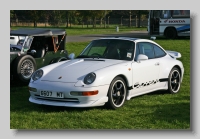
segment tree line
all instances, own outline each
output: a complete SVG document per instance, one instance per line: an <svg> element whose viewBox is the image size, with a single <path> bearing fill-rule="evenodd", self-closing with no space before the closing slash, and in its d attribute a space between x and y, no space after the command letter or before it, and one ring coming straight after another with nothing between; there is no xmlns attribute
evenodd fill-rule
<svg viewBox="0 0 200 139"><path fill-rule="evenodd" d="M100 24L105 26L106 22L105 22L109 17L116 18L128 18L129 20L129 27L131 27L131 19L137 17L138 21L138 27L140 27L140 22L142 19L146 19L148 16L148 10L10 10L10 18L11 20L15 20L16 22L19 20L30 20L34 23L34 27L38 27L37 26L38 21L42 20L48 22L48 24L53 25L51 26L59 27L60 24L64 22L66 23L66 28L70 27L71 24L86 24L88 28L88 25L91 20L94 29L96 26L96 19L100 20Z"/></svg>

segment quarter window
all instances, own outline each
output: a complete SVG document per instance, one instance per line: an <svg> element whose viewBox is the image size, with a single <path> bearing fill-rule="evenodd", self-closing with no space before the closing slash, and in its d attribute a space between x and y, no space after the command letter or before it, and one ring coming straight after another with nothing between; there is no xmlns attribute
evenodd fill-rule
<svg viewBox="0 0 200 139"><path fill-rule="evenodd" d="M154 46L155 56L156 58L165 56L166 54L161 48L155 45Z"/></svg>
<svg viewBox="0 0 200 139"><path fill-rule="evenodd" d="M149 43L145 42L141 42L139 43L138 44L139 50L139 54L143 54L147 56L149 58L147 59L151 59L155 58L153 46Z"/></svg>

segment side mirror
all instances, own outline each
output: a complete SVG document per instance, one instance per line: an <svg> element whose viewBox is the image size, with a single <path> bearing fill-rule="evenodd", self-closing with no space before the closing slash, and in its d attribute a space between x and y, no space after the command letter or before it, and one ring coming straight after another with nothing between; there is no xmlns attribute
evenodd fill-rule
<svg viewBox="0 0 200 139"><path fill-rule="evenodd" d="M72 53L67 57L71 60L74 59L75 55L76 54Z"/></svg>
<svg viewBox="0 0 200 139"><path fill-rule="evenodd" d="M148 60L148 57L147 56L143 54L139 54L137 58L137 62L139 63L139 62L144 60Z"/></svg>

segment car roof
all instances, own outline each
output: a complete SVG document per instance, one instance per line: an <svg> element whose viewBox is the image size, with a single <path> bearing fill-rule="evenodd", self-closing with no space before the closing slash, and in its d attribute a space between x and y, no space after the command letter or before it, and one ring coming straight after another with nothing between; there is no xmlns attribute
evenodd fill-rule
<svg viewBox="0 0 200 139"><path fill-rule="evenodd" d="M112 39L119 40L123 40L136 41L134 42L138 41L137 42L141 41L154 42L152 40L139 38L123 37L107 37L103 38L100 38L95 40L108 39Z"/></svg>
<svg viewBox="0 0 200 139"><path fill-rule="evenodd" d="M106 39L110 39L123 40L133 40L133 41L138 39L140 38L136 38L126 37L102 37L104 38L94 39L97 40Z"/></svg>
<svg viewBox="0 0 200 139"><path fill-rule="evenodd" d="M25 29L27 28L22 28L24 29L12 30L10 31L10 35L26 36L49 36L58 35L62 35L66 34L66 31L63 29L49 29L37 28L33 29L29 28Z"/></svg>

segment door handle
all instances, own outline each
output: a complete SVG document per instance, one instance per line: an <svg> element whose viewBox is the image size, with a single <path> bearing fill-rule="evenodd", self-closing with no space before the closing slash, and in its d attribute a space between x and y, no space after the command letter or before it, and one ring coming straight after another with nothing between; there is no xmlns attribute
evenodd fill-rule
<svg viewBox="0 0 200 139"><path fill-rule="evenodd" d="M160 65L158 61L157 63L155 63L156 66Z"/></svg>

